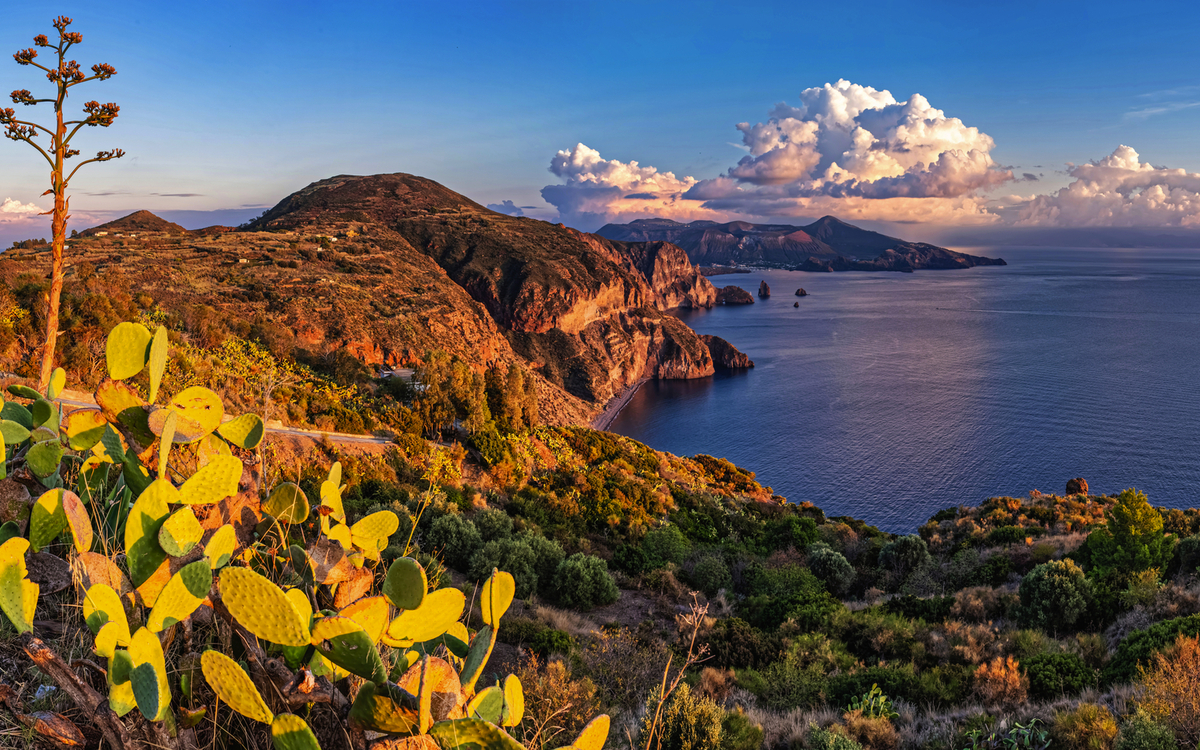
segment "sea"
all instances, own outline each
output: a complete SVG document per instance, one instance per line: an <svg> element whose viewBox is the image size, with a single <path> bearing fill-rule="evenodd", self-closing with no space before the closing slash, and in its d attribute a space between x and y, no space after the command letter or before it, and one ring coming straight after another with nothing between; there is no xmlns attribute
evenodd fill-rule
<svg viewBox="0 0 1200 750"><path fill-rule="evenodd" d="M759 481L790 501L811 501L830 515L850 515L897 534L912 532L941 508L977 504L994 496L1025 496L1032 490L1062 494L1069 478L1084 477L1094 494L1114 494L1131 486L1146 493L1152 505L1184 508L1200 504L1200 249L956 248L1008 261L1008 266L939 271L810 273L774 270L711 277L715 286L736 285L756 294L761 280L768 282L772 295L755 303L680 314L697 332L723 337L752 358L755 368L689 381L648 380L608 428L675 455L711 454L755 472Z"/></svg>

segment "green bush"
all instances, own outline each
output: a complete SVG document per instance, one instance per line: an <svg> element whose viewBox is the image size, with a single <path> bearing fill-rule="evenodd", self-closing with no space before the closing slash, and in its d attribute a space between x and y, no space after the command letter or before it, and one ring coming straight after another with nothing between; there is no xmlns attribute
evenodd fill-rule
<svg viewBox="0 0 1200 750"><path fill-rule="evenodd" d="M1027 530L1019 526L1004 526L991 530L986 537L986 543L990 545L1010 545L1022 542L1028 535Z"/></svg>
<svg viewBox="0 0 1200 750"><path fill-rule="evenodd" d="M863 750L862 745L842 733L821 729L815 725L811 726L807 735L807 750Z"/></svg>
<svg viewBox="0 0 1200 750"><path fill-rule="evenodd" d="M495 509L485 509L475 514L472 519L482 538L485 543L498 540L507 539L513 535L513 520L508 514L501 510Z"/></svg>
<svg viewBox="0 0 1200 750"><path fill-rule="evenodd" d="M474 555L471 560L469 574L470 578L475 581L485 580L495 568L511 573L515 581L516 597L521 598L528 598L538 591L538 577L536 571L537 557L530 545L523 541L510 538L487 542Z"/></svg>
<svg viewBox="0 0 1200 750"><path fill-rule="evenodd" d="M1012 560L1005 554L994 554L989 557L973 572L968 581L969 585L997 587L1003 585L1008 579L1012 571Z"/></svg>
<svg viewBox="0 0 1200 750"><path fill-rule="evenodd" d="M746 572L746 585L749 596L741 605L741 611L744 618L754 626L768 630L776 628L786 620L794 620L804 630L818 629L826 625L830 617L843 607L841 602L829 594L820 580L807 569L794 564L777 568L769 569L759 565L751 565Z"/></svg>
<svg viewBox="0 0 1200 750"><path fill-rule="evenodd" d="M435 520L424 538L430 550L440 551L446 564L460 571L465 571L469 568L472 558L482 545L481 535L473 523L457 513L450 513L441 516Z"/></svg>
<svg viewBox="0 0 1200 750"><path fill-rule="evenodd" d="M547 628L534 636L528 643L529 648L540 655L560 654L568 655L573 651L574 641L570 634L561 630Z"/></svg>
<svg viewBox="0 0 1200 750"><path fill-rule="evenodd" d="M778 638L753 627L743 619L735 617L726 619L719 619L709 634L707 643L712 666L726 668L762 667L773 662L779 657L782 647Z"/></svg>
<svg viewBox="0 0 1200 750"><path fill-rule="evenodd" d="M1077 694L1087 687L1095 683L1096 676L1094 671L1088 668L1079 656L1069 653L1047 653L1034 656L1020 663L1029 679L1029 691L1033 697L1041 699L1050 699Z"/></svg>
<svg viewBox="0 0 1200 750"><path fill-rule="evenodd" d="M1178 575L1183 576L1194 575L1200 567L1200 536L1191 536L1180 541L1175 550L1175 556L1172 567L1178 570Z"/></svg>
<svg viewBox="0 0 1200 750"><path fill-rule="evenodd" d="M921 598L912 595L896 596L888 601L883 606L884 611L889 613L903 616L912 619L920 619L930 623L938 623L943 622L949 617L956 600L952 596Z"/></svg>
<svg viewBox="0 0 1200 750"><path fill-rule="evenodd" d="M576 609L584 610L613 603L619 598L619 591L614 580L608 572L605 560L582 553L577 553L560 562L554 577L554 589L557 599L562 605Z"/></svg>
<svg viewBox="0 0 1200 750"><path fill-rule="evenodd" d="M768 556L771 552L792 548L803 550L818 539L818 531L816 522L812 518L791 516L786 518L771 520L765 525L758 548L761 553Z"/></svg>
<svg viewBox="0 0 1200 750"><path fill-rule="evenodd" d="M517 538L525 543L533 550L535 557L534 569L537 575L539 592L545 595L551 592L555 573L559 564L564 559L565 554L561 546L555 541L547 538L531 530L523 531Z"/></svg>
<svg viewBox="0 0 1200 750"><path fill-rule="evenodd" d="M657 732L659 740L653 747L663 750L712 750L720 747L723 711L712 699L693 693L687 683L681 683L671 695L663 708ZM642 721L640 736L644 745L649 739L648 730L655 714L659 692L657 688L647 701L647 710Z"/></svg>
<svg viewBox="0 0 1200 750"><path fill-rule="evenodd" d="M652 568L660 568L669 563L679 564L683 562L690 553L691 549L690 543L676 526L670 525L649 531L645 536L641 545L649 559Z"/></svg>
<svg viewBox="0 0 1200 750"><path fill-rule="evenodd" d="M853 567L841 553L822 543L816 543L809 546L807 553L807 562L809 567L818 578L823 581L829 590L836 595L844 595L853 583L855 578L855 572Z"/></svg>
<svg viewBox="0 0 1200 750"><path fill-rule="evenodd" d="M510 455L507 441L494 429L489 429L478 433L471 437L470 444L480 455L485 465L490 468L499 464L509 459Z"/></svg>
<svg viewBox="0 0 1200 750"><path fill-rule="evenodd" d="M897 583L904 580L914 571L924 566L930 562L931 558L926 542L918 536L914 534L899 537L883 546L879 554L879 566L893 573Z"/></svg>
<svg viewBox="0 0 1200 750"><path fill-rule="evenodd" d="M1089 534L1085 546L1091 563L1101 575L1110 571L1121 576L1154 568L1161 569L1170 557L1174 538L1163 534L1164 523L1161 514L1149 504L1145 495L1132 487L1120 493L1115 504L1106 511L1106 527Z"/></svg>
<svg viewBox="0 0 1200 750"><path fill-rule="evenodd" d="M614 566L630 575L638 575L651 569L652 561L640 545L626 544L615 549L612 560Z"/></svg>
<svg viewBox="0 0 1200 750"><path fill-rule="evenodd" d="M503 628L497 631L497 639L501 642L519 646L523 645L528 646L540 635L550 629L545 623L531 618L516 616L511 616L505 619Z"/></svg>
<svg viewBox="0 0 1200 750"><path fill-rule="evenodd" d="M1170 728L1156 721L1143 711L1138 711L1121 726L1115 743L1114 750L1178 750L1179 745L1173 732Z"/></svg>
<svg viewBox="0 0 1200 750"><path fill-rule="evenodd" d="M1022 580L1019 588L1021 604L1021 620L1029 626L1049 632L1073 629L1087 609L1091 593L1090 586L1083 572L1072 560L1057 560L1037 566Z"/></svg>
<svg viewBox="0 0 1200 750"><path fill-rule="evenodd" d="M695 587L709 596L714 596L721 590L729 587L732 582L732 576L728 566L720 555L707 555L696 562L690 575L691 581Z"/></svg>
<svg viewBox="0 0 1200 750"><path fill-rule="evenodd" d="M726 712L722 718L720 750L760 750L763 744L764 736L763 727L751 721L739 707L738 710Z"/></svg>
<svg viewBox="0 0 1200 750"><path fill-rule="evenodd" d="M1113 658L1105 668L1104 679L1107 684L1130 683L1137 677L1139 665L1149 667L1155 654L1159 653L1173 646L1179 635L1195 636L1200 634L1200 614L1163 621L1143 630L1135 631L1120 642Z"/></svg>
<svg viewBox="0 0 1200 750"><path fill-rule="evenodd" d="M766 706L775 711L785 712L800 708L812 708L821 704L829 679L817 664L802 665L791 660L782 660L771 663L763 670L746 674L748 679L739 678L739 683L752 692Z"/></svg>

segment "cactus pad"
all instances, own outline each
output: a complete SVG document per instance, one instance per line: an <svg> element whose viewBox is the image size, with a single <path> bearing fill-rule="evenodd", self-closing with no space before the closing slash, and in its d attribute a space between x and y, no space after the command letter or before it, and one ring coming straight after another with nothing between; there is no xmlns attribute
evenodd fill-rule
<svg viewBox="0 0 1200 750"><path fill-rule="evenodd" d="M201 667L206 681L220 699L241 715L255 721L270 724L275 718L249 677L237 662L219 652L210 650L204 652L201 658Z"/></svg>
<svg viewBox="0 0 1200 750"><path fill-rule="evenodd" d="M228 444L223 440L215 435L209 435L197 443L198 448L197 453L199 469L205 467L215 458L219 456L231 456L232 452Z"/></svg>
<svg viewBox="0 0 1200 750"><path fill-rule="evenodd" d="M15 422L28 430L33 428L33 423L32 416L27 408L15 402L6 402L0 409L0 419Z"/></svg>
<svg viewBox="0 0 1200 750"><path fill-rule="evenodd" d="M481 675L486 664L490 657L496 641L496 632L489 626L485 625L475 634L464 662L460 678L461 684L465 692L469 693L474 690L476 683Z"/></svg>
<svg viewBox="0 0 1200 750"><path fill-rule="evenodd" d="M117 626L116 635L116 644L123 646L129 646L131 634L126 614L119 595L112 587L104 584L94 584L87 590L83 605L83 615L90 630L97 635L106 624L113 624Z"/></svg>
<svg viewBox="0 0 1200 750"><path fill-rule="evenodd" d="M216 570L228 564L237 548L238 543L235 528L230 524L224 524L214 533L205 547L205 555L208 559L212 569Z"/></svg>
<svg viewBox="0 0 1200 750"><path fill-rule="evenodd" d="M310 510L309 504L306 496L298 485L288 482L284 482L275 486L262 507L263 511L283 522L290 524L297 524L307 520Z"/></svg>
<svg viewBox="0 0 1200 750"><path fill-rule="evenodd" d="M511 574L493 569L492 575L484 585L481 594L481 615L484 622L495 630L499 627L499 623L501 618L511 605L515 594L515 582Z"/></svg>
<svg viewBox="0 0 1200 750"><path fill-rule="evenodd" d="M26 463L31 472L40 478L46 478L52 476L58 469L64 454L62 444L56 439L50 439L35 443L26 454Z"/></svg>
<svg viewBox="0 0 1200 750"><path fill-rule="evenodd" d="M384 631L388 624L389 610L387 599L381 596L363 598L341 609L338 614L344 617L348 617L358 624L368 635L373 643L378 643Z"/></svg>
<svg viewBox="0 0 1200 750"><path fill-rule="evenodd" d="M332 523L326 532L328 537L332 540L337 542L349 552L353 549L353 544L350 529L347 525L339 523ZM328 520L323 517L321 521L325 522Z"/></svg>
<svg viewBox="0 0 1200 750"><path fill-rule="evenodd" d="M363 547L367 545L361 542L383 538L385 539L396 532L399 527L399 519L395 513L384 509L363 518L351 526L351 533L357 546Z"/></svg>
<svg viewBox="0 0 1200 750"><path fill-rule="evenodd" d="M477 719L467 718L438 722L430 729L430 734L444 750L524 750L519 743L497 726Z"/></svg>
<svg viewBox="0 0 1200 750"><path fill-rule="evenodd" d="M467 716L480 719L493 724L500 724L504 706L504 691L499 687L493 685L477 693L467 706Z"/></svg>
<svg viewBox="0 0 1200 750"><path fill-rule="evenodd" d="M60 367L54 369L51 375L46 394L46 398L50 400L56 400L66 386L66 373L64 369Z"/></svg>
<svg viewBox="0 0 1200 750"><path fill-rule="evenodd" d="M4 419L0 421L0 435L3 439L5 444L9 446L13 446L21 444L30 437L30 430L23 425L10 419Z"/></svg>
<svg viewBox="0 0 1200 750"><path fill-rule="evenodd" d="M424 599L418 608L402 611L390 624L387 631L387 637L398 645L409 645L434 639L442 635L460 618L465 607L465 595L459 590L452 588L443 588L430 593Z"/></svg>
<svg viewBox="0 0 1200 750"><path fill-rule="evenodd" d="M275 750L321 750L316 738L307 724L303 719L293 714L278 714L271 723L272 742Z"/></svg>
<svg viewBox="0 0 1200 750"><path fill-rule="evenodd" d="M67 525L66 513L63 507L63 498L66 492L62 489L52 489L42 494L34 504L31 510L29 530L30 545L35 553L55 539Z"/></svg>
<svg viewBox="0 0 1200 750"><path fill-rule="evenodd" d="M395 607L402 609L417 609L424 599L428 586L425 571L417 561L411 558L397 558L390 566L381 591Z"/></svg>
<svg viewBox="0 0 1200 750"><path fill-rule="evenodd" d="M128 514L124 538L130 577L134 586L139 587L153 575L167 558L167 553L159 546L158 535L161 527L170 514L168 504L178 503L179 491L166 479L158 479L150 484L138 497Z"/></svg>
<svg viewBox="0 0 1200 750"><path fill-rule="evenodd" d="M112 658L117 650L120 625L115 622L108 622L103 625L95 636L95 653L106 658Z"/></svg>
<svg viewBox="0 0 1200 750"><path fill-rule="evenodd" d="M132 660L128 652L123 650L117 650L109 659L107 679L109 687L109 707L119 716L124 716L136 707L136 701L130 680L130 674L133 670Z"/></svg>
<svg viewBox="0 0 1200 750"><path fill-rule="evenodd" d="M147 628L154 632L159 632L189 617L208 596L212 583L212 573L208 560L202 559L184 566L170 579L157 598L147 619Z"/></svg>
<svg viewBox="0 0 1200 750"><path fill-rule="evenodd" d="M152 337L148 329L138 323L121 322L109 334L106 345L107 370L112 380L124 380L139 374L145 366Z"/></svg>
<svg viewBox="0 0 1200 750"><path fill-rule="evenodd" d="M160 325L156 330L150 343L148 353L149 377L149 402L153 403L156 399L158 390L168 361L168 337L166 329Z"/></svg>
<svg viewBox="0 0 1200 750"><path fill-rule="evenodd" d="M216 503L236 494L244 466L240 459L231 455L223 455L214 457L194 474L182 485L178 502L189 505Z"/></svg>
<svg viewBox="0 0 1200 750"><path fill-rule="evenodd" d="M525 704L522 684L515 675L509 674L503 683L504 705L500 722L502 726L511 727L517 726L523 718Z"/></svg>
<svg viewBox="0 0 1200 750"><path fill-rule="evenodd" d="M25 555L30 543L22 537L15 537L0 545L0 607L20 633L32 631L39 590L39 585L28 580Z"/></svg>
<svg viewBox="0 0 1200 750"><path fill-rule="evenodd" d="M200 541L204 532L191 507L185 506L174 512L162 523L158 535L158 543L166 553L173 557L181 557L191 551Z"/></svg>
<svg viewBox="0 0 1200 750"><path fill-rule="evenodd" d="M218 428L217 433L227 441L245 450L254 450L261 442L265 432L264 424L261 418L254 414L245 414L223 424Z"/></svg>
<svg viewBox="0 0 1200 750"><path fill-rule="evenodd" d="M133 668L130 674L130 680L138 707L145 718L152 721L162 721L170 711L170 703L171 695L167 680L167 672L164 655L158 636L143 626L133 635L128 649Z"/></svg>
<svg viewBox="0 0 1200 750"><path fill-rule="evenodd" d="M572 745L577 750L603 750L606 741L610 730L610 717L602 713L586 725Z"/></svg>
<svg viewBox="0 0 1200 750"><path fill-rule="evenodd" d="M103 436L108 423L100 409L80 409L70 413L65 420L65 430L69 447L76 451L87 451L97 444Z"/></svg>
<svg viewBox="0 0 1200 750"><path fill-rule="evenodd" d="M36 390L28 386L20 384L13 384L6 387L9 393L20 398L35 400L41 399L42 395Z"/></svg>
<svg viewBox="0 0 1200 750"><path fill-rule="evenodd" d="M260 638L284 646L303 646L310 642L308 623L303 621L299 612L280 588L266 578L247 568L225 568L220 575L220 588L223 602L238 623Z"/></svg>
<svg viewBox="0 0 1200 750"><path fill-rule="evenodd" d="M365 682L359 689L349 714L350 718L364 726L377 731L399 734L411 734L418 731L418 718L415 712L403 709L390 699L377 693L375 683Z"/></svg>
<svg viewBox="0 0 1200 750"><path fill-rule="evenodd" d="M122 425L143 448L151 445L155 439L155 434L150 430L146 404L130 386L121 381L106 379L99 384L95 392L96 401L109 421Z"/></svg>
<svg viewBox="0 0 1200 750"><path fill-rule="evenodd" d="M181 392L172 399L170 408L178 413L179 419L175 439L175 443L192 443L214 432L221 426L224 413L223 405L219 396L209 389L199 386L192 386Z"/></svg>
<svg viewBox="0 0 1200 750"><path fill-rule="evenodd" d="M381 658L368 633L356 622L348 617L330 616L317 620L313 625L311 639L313 644L321 654L335 664L362 678L378 683L387 681L387 673Z"/></svg>

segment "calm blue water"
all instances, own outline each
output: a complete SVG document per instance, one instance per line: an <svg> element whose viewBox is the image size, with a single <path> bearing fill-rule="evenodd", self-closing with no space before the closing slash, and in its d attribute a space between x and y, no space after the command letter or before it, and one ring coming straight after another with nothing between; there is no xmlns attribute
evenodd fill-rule
<svg viewBox="0 0 1200 750"><path fill-rule="evenodd" d="M699 332L724 337L755 360L754 370L695 381L650 381L609 429L682 456L709 452L756 472L760 481L792 501L809 500L833 515L854 515L893 532L911 531L941 508L1036 490L1062 492L1069 477L1083 476L1095 493L1114 493L1132 485L1147 493L1152 503L1177 508L1200 504L1200 250L1131 250L991 248L975 252L1008 260L1010 266L914 273L810 273L771 271L712 278L716 286L735 284L754 292L764 278L774 291L771 300L687 314L683 319ZM802 285L811 295L798 300L793 293Z"/></svg>

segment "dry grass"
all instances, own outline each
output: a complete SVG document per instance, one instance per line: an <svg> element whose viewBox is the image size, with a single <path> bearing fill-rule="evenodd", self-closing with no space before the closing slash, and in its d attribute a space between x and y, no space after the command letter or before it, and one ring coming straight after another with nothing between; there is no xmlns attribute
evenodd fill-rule
<svg viewBox="0 0 1200 750"><path fill-rule="evenodd" d="M1142 676L1145 692L1139 706L1156 719L1170 727L1184 750L1195 750L1200 744L1200 638L1180 636L1170 653L1156 655L1152 668L1143 671Z"/></svg>
<svg viewBox="0 0 1200 750"><path fill-rule="evenodd" d="M582 636L596 636L600 634L600 629L595 623L585 616L575 612L560 609L547 605L538 605L532 608L532 616L554 629L563 631L577 637Z"/></svg>

